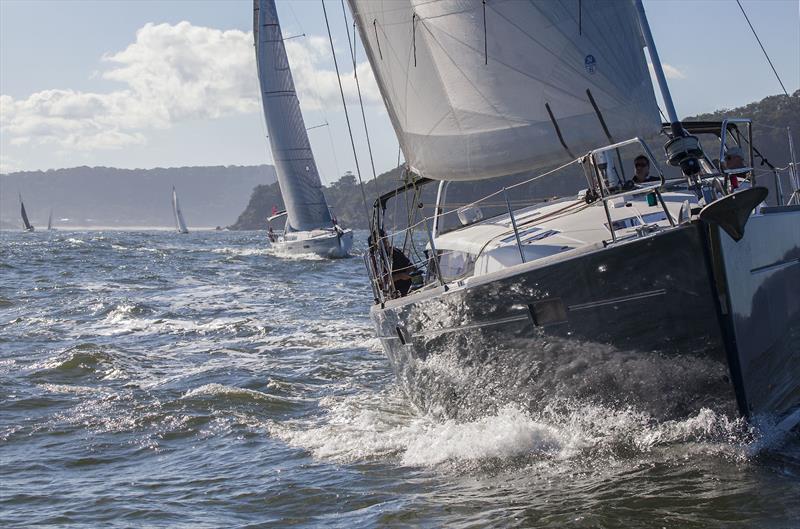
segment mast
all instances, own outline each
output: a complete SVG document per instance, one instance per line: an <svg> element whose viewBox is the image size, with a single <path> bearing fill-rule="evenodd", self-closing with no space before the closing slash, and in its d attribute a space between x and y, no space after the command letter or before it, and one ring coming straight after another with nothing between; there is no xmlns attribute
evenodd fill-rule
<svg viewBox="0 0 800 529"><path fill-rule="evenodd" d="M680 167L684 175L688 177L698 174L701 168L699 160L704 154L698 138L687 133L682 126L681 122L677 115L666 78L648 22L642 0L635 0L642 35L644 39L649 53L661 94L665 104L670 124L672 138L664 146L669 165Z"/></svg>
<svg viewBox="0 0 800 529"><path fill-rule="evenodd" d="M672 135L677 138L685 135L674 105L666 78L651 31L642 0L636 0L636 5L643 37L644 37L654 70L655 74L671 126Z"/></svg>

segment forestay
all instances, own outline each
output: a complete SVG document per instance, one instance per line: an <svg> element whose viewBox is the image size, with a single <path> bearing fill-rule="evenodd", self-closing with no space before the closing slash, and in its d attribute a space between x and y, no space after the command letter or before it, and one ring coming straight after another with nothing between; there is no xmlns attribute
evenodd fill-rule
<svg viewBox="0 0 800 529"><path fill-rule="evenodd" d="M332 227L332 219L322 191L321 183L311 149L287 57L274 0L254 0L254 35L258 73L262 97L263 108L279 185L288 216L286 231L304 231Z"/></svg>
<svg viewBox="0 0 800 529"><path fill-rule="evenodd" d="M489 178L552 165L609 142L588 94L590 90L614 140L654 137L660 130L659 114L643 50L644 45L633 0L603 1L559 0L437 0L348 0L385 102L410 169L423 176L443 180L463 180ZM560 130L567 148L560 142L554 121Z"/></svg>

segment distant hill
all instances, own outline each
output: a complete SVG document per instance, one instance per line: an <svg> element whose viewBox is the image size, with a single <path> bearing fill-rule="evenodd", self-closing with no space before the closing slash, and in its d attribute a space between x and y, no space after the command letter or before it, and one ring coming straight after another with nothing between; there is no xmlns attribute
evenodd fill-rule
<svg viewBox="0 0 800 529"><path fill-rule="evenodd" d="M49 210L53 210L55 227L82 226L142 226L153 227L172 226L174 222L171 206L171 189L174 184L177 188L182 210L189 226L224 226L231 223L245 206L254 187L276 181L273 166L234 166L137 169L119 169L103 167L79 167L55 170L19 172L0 175L0 227L16 229L20 227L18 193L22 193L28 214L35 227L46 225Z"/></svg>
<svg viewBox="0 0 800 529"><path fill-rule="evenodd" d="M769 96L757 102L733 109L726 109L687 118L687 120L707 121L721 120L727 117L736 117L749 118L753 119L754 143L758 150L775 166L784 167L789 163L790 156L788 146L786 128L791 127L795 144L796 154L800 156L800 129L800 90L796 90L788 99L785 95Z"/></svg>
<svg viewBox="0 0 800 529"><path fill-rule="evenodd" d="M789 160L789 153L786 132L787 125L792 128L796 148L800 151L800 89L788 98L784 95L772 96L739 108L720 110L716 112L685 118L687 121L720 120L726 117L748 117L754 120L754 143L759 150L770 162L779 167L785 167ZM369 220L365 216L361 192L353 175L349 173L323 190L328 201L341 223L347 227L366 228ZM266 229L266 220L274 206L282 210L283 206L278 183L259 185L253 191L248 205L230 229ZM541 180L514 190L512 200L521 202L567 194L586 185L578 171L569 171L554 178ZM448 192L448 203L464 203L489 194L506 185L532 177L531 172L499 179L461 183L451 186ZM401 184L401 170L397 168L380 175L376 182L368 182L365 187L371 215L372 201L380 194L391 190ZM419 201L428 209L434 203L436 186L430 185L424 189ZM705 148L713 155L718 146L708 144L703 138ZM652 144L653 150L657 155L663 153L662 145ZM788 179L784 174L783 183L785 191L789 189ZM770 177L761 183L773 188ZM400 215L405 214L405 208L401 207ZM503 208L504 204L493 206Z"/></svg>

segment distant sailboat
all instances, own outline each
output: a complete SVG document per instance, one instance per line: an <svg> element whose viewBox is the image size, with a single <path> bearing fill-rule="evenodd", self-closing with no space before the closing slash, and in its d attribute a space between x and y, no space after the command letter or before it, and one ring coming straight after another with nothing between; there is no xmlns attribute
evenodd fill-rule
<svg viewBox="0 0 800 529"><path fill-rule="evenodd" d="M286 209L284 213L268 217L272 247L286 254L314 254L324 257L346 257L351 249L353 237L352 230L342 228L332 217L322 190L322 186L302 115L283 41L274 0L254 0L254 36L258 71L265 119L269 132L269 139L281 193ZM272 221L285 217L283 234L275 234L271 231Z"/></svg>
<svg viewBox="0 0 800 529"><path fill-rule="evenodd" d="M19 196L23 226L24 231L33 232L34 228L29 221L26 211L25 207L20 194Z"/></svg>
<svg viewBox="0 0 800 529"><path fill-rule="evenodd" d="M48 231L52 231L53 230L52 223L52 210L51 208L48 219L47 228Z"/></svg>
<svg viewBox="0 0 800 529"><path fill-rule="evenodd" d="M178 233L186 234L189 233L179 205L177 194L174 185L172 191L172 200L173 210L175 218L176 229Z"/></svg>

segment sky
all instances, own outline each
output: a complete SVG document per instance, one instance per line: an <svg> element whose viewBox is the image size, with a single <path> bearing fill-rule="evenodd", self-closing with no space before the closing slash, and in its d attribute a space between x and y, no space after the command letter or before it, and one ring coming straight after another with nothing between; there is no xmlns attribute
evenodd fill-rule
<svg viewBox="0 0 800 529"><path fill-rule="evenodd" d="M255 165L272 162L260 105L252 41L252 0L0 0L0 172L53 169L85 165L136 168L226 165ZM739 106L782 91L734 0L645 0L645 6L678 113L682 116ZM277 0L284 37L304 35L285 41L307 127L326 124L308 132L323 181L328 184L355 166L319 0ZM798 0L740 0L790 94L800 87L800 16ZM364 54L358 54L357 66L378 174L398 165L398 144ZM340 1L325 0L354 128L362 177L367 181L372 174L356 100L346 29Z"/></svg>

